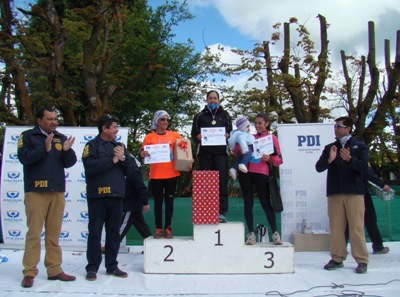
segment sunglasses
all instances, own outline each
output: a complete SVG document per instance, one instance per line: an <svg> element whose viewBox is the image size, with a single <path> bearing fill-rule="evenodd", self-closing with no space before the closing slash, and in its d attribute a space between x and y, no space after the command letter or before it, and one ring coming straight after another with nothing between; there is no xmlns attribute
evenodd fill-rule
<svg viewBox="0 0 400 297"><path fill-rule="evenodd" d="M335 129L346 128L347 128L347 126L338 124L335 124L334 127Z"/></svg>
<svg viewBox="0 0 400 297"><path fill-rule="evenodd" d="M160 118L159 121L162 122L169 122L169 119L165 118Z"/></svg>

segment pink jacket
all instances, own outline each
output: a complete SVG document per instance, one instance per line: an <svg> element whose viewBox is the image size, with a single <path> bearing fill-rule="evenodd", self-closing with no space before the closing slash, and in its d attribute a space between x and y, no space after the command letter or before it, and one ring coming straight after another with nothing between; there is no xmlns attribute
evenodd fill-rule
<svg viewBox="0 0 400 297"><path fill-rule="evenodd" d="M265 162L262 158L259 163L255 163L251 162L249 164L249 172L263 174L269 176L269 163ZM277 167L283 163L283 160L282 160L280 147L278 139L275 135L272 135L273 141L273 143L275 150L276 155L271 155L272 165L276 167ZM266 136L270 134L267 130L266 132L254 134L255 139L258 139Z"/></svg>

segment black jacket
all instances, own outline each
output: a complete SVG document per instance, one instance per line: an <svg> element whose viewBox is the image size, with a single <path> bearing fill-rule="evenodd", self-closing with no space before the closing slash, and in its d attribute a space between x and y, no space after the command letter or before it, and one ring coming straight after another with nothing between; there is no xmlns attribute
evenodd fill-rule
<svg viewBox="0 0 400 297"><path fill-rule="evenodd" d="M137 165L135 161L131 155L130 157L133 161L133 165L128 171L126 178L126 191L124 201L124 211L142 212L144 205L148 205L148 193L147 188L143 181L143 177L139 167Z"/></svg>
<svg viewBox="0 0 400 297"><path fill-rule="evenodd" d="M365 175L365 181L366 185L368 185L368 181L370 181L375 184L382 188L384 187L386 183L378 176L370 165L369 163L367 171Z"/></svg>
<svg viewBox="0 0 400 297"><path fill-rule="evenodd" d="M341 145L339 141L330 144L325 147L319 159L316 164L316 171L321 172L328 169L327 180L327 196L338 194L357 194L364 195L366 190L365 186L364 177L368 167L368 147L364 143L354 139L355 138L351 138L345 145L346 148L349 147L352 158L351 162L344 161L340 156L339 152ZM329 154L330 156L330 150L333 145L337 146L337 155L335 160L330 164L328 164Z"/></svg>
<svg viewBox="0 0 400 297"><path fill-rule="evenodd" d="M212 114L206 105L205 108L199 113L195 115L192 126L191 135L194 142L198 144L198 154L227 154L227 145L211 146L201 146L200 142L197 138L197 134L201 134L201 128L220 127L225 127L226 133L230 133L232 130L232 121L230 116L227 111L224 110L222 106L219 106L215 114L214 119ZM212 125L212 120L216 120L216 124Z"/></svg>
<svg viewBox="0 0 400 297"><path fill-rule="evenodd" d="M37 125L34 128L24 131L21 135L18 142L18 155L19 161L23 164L24 180L24 188L25 192L36 191L52 191L65 192L65 173L64 169L71 167L76 163L77 159L75 152L72 148L67 151L63 151L63 144L67 137L57 131L53 131L54 137L52 143L52 149L47 153L45 143L47 136L43 134Z"/></svg>
<svg viewBox="0 0 400 297"><path fill-rule="evenodd" d="M130 156L129 152L125 149L126 161L120 161L114 164L112 160L114 156L114 147L122 145L122 144L114 141L112 142L108 142L101 139L100 134L94 139L90 140L86 145L83 152L82 158L85 171L86 180L87 196L88 198L111 197L125 197L125 176L132 165L133 167L133 160Z"/></svg>

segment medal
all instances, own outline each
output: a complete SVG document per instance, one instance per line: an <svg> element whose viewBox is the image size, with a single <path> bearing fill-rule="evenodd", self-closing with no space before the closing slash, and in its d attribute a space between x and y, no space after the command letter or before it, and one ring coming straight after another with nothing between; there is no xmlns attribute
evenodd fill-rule
<svg viewBox="0 0 400 297"><path fill-rule="evenodd" d="M217 124L216 123L216 121L214 120L210 123L213 125Z"/></svg>

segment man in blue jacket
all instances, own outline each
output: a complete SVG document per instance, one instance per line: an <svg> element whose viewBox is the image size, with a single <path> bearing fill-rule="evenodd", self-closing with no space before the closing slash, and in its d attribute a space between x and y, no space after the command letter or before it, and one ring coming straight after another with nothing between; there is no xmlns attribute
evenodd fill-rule
<svg viewBox="0 0 400 297"><path fill-rule="evenodd" d="M75 277L64 273L61 267L62 259L62 252L59 241L65 204L65 175L64 168L72 167L78 160L72 147L75 137L67 137L56 130L58 124L56 111L51 108L42 108L37 111L37 125L32 129L24 131L21 135L18 142L18 160L23 164L25 196L24 200L28 229L25 242L25 249L23 258L24 276L21 286L27 288L32 287L34 280L38 273L37 265L40 261L41 245L41 234L44 225L46 254L44 263L46 267L49 280L74 281Z"/></svg>
<svg viewBox="0 0 400 297"><path fill-rule="evenodd" d="M348 117L341 117L335 120L334 133L335 131L336 141L326 146L316 164L316 171L321 172L328 170L327 179L328 214L332 236L330 250L332 259L323 268L327 270L332 270L343 267L343 262L347 256L345 233L347 221L349 226L351 249L351 254L358 264L355 273L367 273L368 255L364 230L364 197L365 191L364 174L367 170L368 166L368 147L362 142L358 141L351 137L351 133L353 125L353 120Z"/></svg>
<svg viewBox="0 0 400 297"><path fill-rule="evenodd" d="M122 216L123 206L123 200L125 196L125 177L129 169L133 164L133 160L129 157L129 153L123 144L116 142L119 120L115 117L108 115L100 117L98 124L98 129L99 133L96 138L89 141L85 146L82 157L85 172L87 188L87 197L89 217L87 251L86 279L92 281L97 279L97 272L102 261L101 242L102 231L104 226L106 231L105 250L105 260L106 274L124 278L129 275L118 268L118 264L117 257L120 245L120 240L119 229Z"/></svg>

